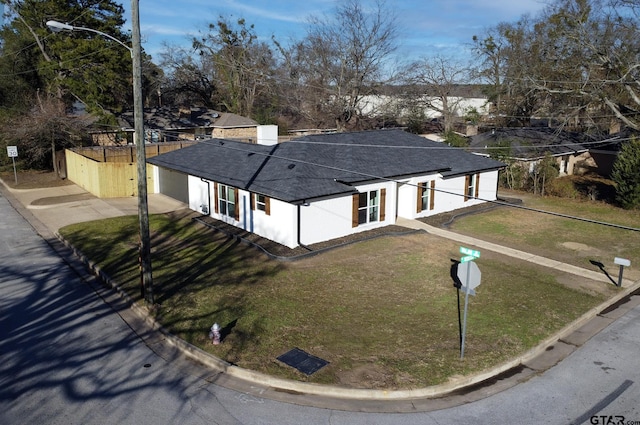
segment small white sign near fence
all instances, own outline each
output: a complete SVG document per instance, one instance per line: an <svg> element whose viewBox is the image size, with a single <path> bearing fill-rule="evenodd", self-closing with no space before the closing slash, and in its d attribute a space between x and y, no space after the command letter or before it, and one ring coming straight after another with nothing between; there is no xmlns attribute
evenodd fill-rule
<svg viewBox="0 0 640 425"><path fill-rule="evenodd" d="M7 151L8 157L12 158L14 173L14 175L16 186L18 182L17 179L17 175L15 162L15 158L18 157L18 151L17 146L7 146Z"/></svg>

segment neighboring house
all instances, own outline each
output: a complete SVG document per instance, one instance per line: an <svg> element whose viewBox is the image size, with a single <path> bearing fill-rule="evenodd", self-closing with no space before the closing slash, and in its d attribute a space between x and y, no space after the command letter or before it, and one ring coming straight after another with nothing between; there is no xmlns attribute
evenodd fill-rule
<svg viewBox="0 0 640 425"><path fill-rule="evenodd" d="M589 151L595 165L594 171L605 177L610 177L616 159L623 145L633 138L637 138L638 136L636 132L629 129L626 129L619 132L607 136L597 141L590 144Z"/></svg>
<svg viewBox="0 0 640 425"><path fill-rule="evenodd" d="M220 118L221 112L203 107L181 108L160 107L146 110L144 114L145 140L148 143L179 141L180 140L198 140L210 138L212 133L214 122ZM132 127L134 125L133 118L133 114L123 114L123 116Z"/></svg>
<svg viewBox="0 0 640 425"><path fill-rule="evenodd" d="M261 135L261 129L273 126L259 126L257 122L249 118L230 113L225 113L202 107L183 108L159 107L144 110L145 143L150 143L208 139L214 137L236 139L254 143ZM125 112L119 118L121 129L117 130L92 132L94 144L104 146L131 144L133 140L133 133L134 119L133 112Z"/></svg>
<svg viewBox="0 0 640 425"><path fill-rule="evenodd" d="M411 95L406 95L404 87L400 86L394 89L388 94L371 95L363 96L360 105L360 110L362 114L370 116L387 116L391 112L397 118L406 118L416 111L412 108L407 106L407 98L411 99L414 104L424 105L422 112L426 119L434 119L442 117L442 99L428 87L424 87L423 95L414 95L415 88L411 89ZM476 110L480 116L487 116L490 112L492 106L487 97L481 90L481 86L471 85L453 85L447 100L452 116L463 117L471 110Z"/></svg>
<svg viewBox="0 0 640 425"><path fill-rule="evenodd" d="M230 113L224 113L214 122L213 126L212 137L217 138L223 138L246 141L244 142L256 143L259 136L257 128L259 127L257 122L249 118ZM277 129L276 132L276 139L273 144L277 143Z"/></svg>
<svg viewBox="0 0 640 425"><path fill-rule="evenodd" d="M210 138L213 130L213 122L221 116L220 112L206 108L197 107L188 108L159 107L159 108L144 109L145 143L167 142L183 140L196 140ZM119 120L120 130L96 131L91 133L95 145L107 146L133 144L134 118L133 112L129 111L120 115Z"/></svg>
<svg viewBox="0 0 640 425"><path fill-rule="evenodd" d="M154 190L186 203L193 209L291 248L301 245L308 245L396 223L396 217L419 218L497 199L498 171L505 165L489 158L472 154L398 130L375 131L308 136L271 146L257 145L218 139L202 141L196 145L150 158L147 163L154 165Z"/></svg>
<svg viewBox="0 0 640 425"><path fill-rule="evenodd" d="M510 159L523 164L531 171L537 162L544 158L547 153L556 159L559 167L560 175L580 174L592 169L595 164L589 153L589 147L590 139L581 133L567 132L547 127L528 127L524 128L499 128L471 137L470 150L479 154L488 155L496 149L510 147L510 151L507 155Z"/></svg>

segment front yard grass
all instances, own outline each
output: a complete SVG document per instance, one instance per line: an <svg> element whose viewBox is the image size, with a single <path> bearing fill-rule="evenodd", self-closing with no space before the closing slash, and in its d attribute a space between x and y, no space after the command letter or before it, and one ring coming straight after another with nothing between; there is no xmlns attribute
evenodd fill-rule
<svg viewBox="0 0 640 425"><path fill-rule="evenodd" d="M465 375L487 369L526 351L617 291L614 286L583 279L484 251L477 262L482 272L482 282L475 297L470 297L465 359L460 361L456 292L449 276L450 259L459 257L459 244L423 233L363 241L296 262L278 262L246 246L184 218L169 214L151 216L153 270L157 320L176 335L220 358L243 367L289 379L359 388L409 389L442 383L455 375ZM140 300L137 248L137 217L121 217L69 226L60 230L61 234L114 279L136 300ZM328 366L308 377L277 361L277 357L295 346L331 362ZM214 322L221 324L224 342L214 347L208 340L208 331Z"/></svg>

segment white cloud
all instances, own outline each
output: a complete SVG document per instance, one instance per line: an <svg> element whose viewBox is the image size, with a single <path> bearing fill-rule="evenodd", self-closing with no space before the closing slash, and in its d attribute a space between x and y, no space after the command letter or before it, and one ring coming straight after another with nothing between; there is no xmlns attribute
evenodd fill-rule
<svg viewBox="0 0 640 425"><path fill-rule="evenodd" d="M268 6L268 8L263 7L251 6L244 3L240 3L234 0L225 0L222 3L233 9L264 19L283 22L298 23L305 22L308 13L300 14L296 14L295 11L302 3L297 2L296 6L289 4L288 10L286 9L278 9L277 7L281 2L271 2ZM292 2L284 2L288 4Z"/></svg>
<svg viewBox="0 0 640 425"><path fill-rule="evenodd" d="M194 35L197 33L193 32L187 31L183 28L166 26L162 25L154 24L147 25L141 24L141 32L148 34L154 34L170 36L183 36Z"/></svg>

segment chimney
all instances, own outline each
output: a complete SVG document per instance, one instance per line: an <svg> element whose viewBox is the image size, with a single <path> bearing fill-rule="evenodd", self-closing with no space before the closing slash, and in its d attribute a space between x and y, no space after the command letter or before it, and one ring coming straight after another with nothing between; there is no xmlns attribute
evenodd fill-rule
<svg viewBox="0 0 640 425"><path fill-rule="evenodd" d="M258 125L257 128L257 144L264 145L274 145L278 143L278 125Z"/></svg>

